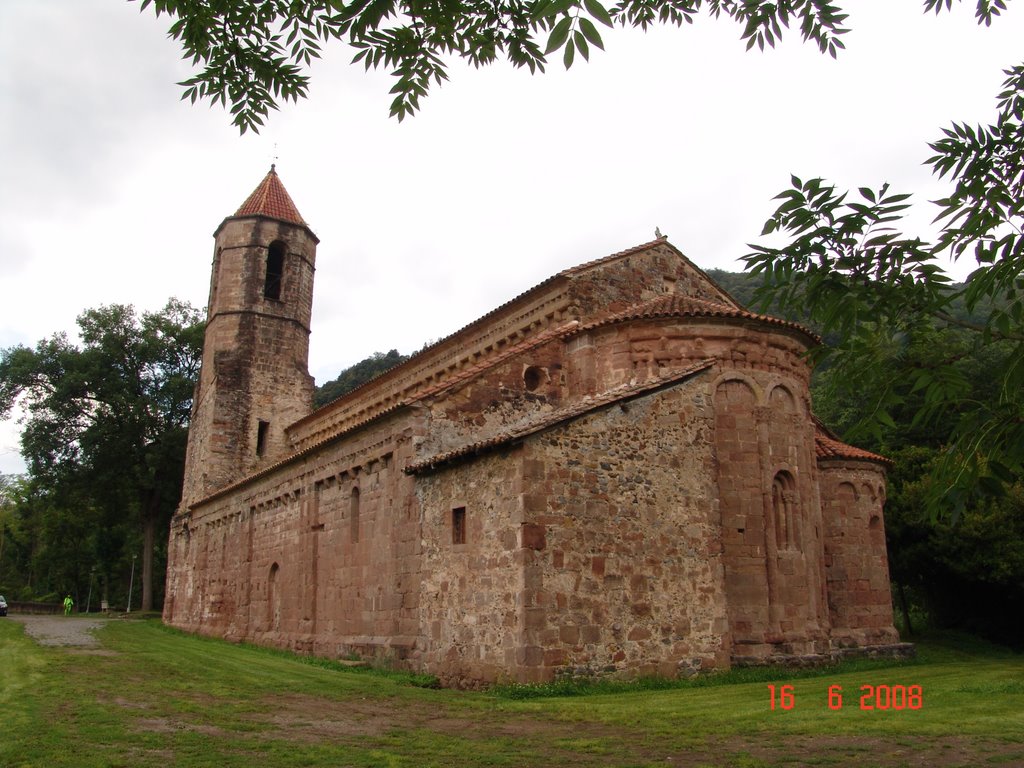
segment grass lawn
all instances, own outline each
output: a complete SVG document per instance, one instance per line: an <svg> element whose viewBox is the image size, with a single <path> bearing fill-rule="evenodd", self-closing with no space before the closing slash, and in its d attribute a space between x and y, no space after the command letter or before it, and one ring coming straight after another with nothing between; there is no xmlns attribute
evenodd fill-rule
<svg viewBox="0 0 1024 768"><path fill-rule="evenodd" d="M277 652L183 635L152 621L110 621L98 633L100 649L45 648L24 635L22 624L0 619L0 766L413 766L715 766L757 768L771 766L1024 766L1024 658L980 645L922 644L916 661L902 664L856 663L803 676L758 671L730 674L706 684L658 690L635 690L515 699L521 691L470 693L416 687L407 676L325 666ZM861 709L862 685L872 703L890 701L889 709ZM829 689L841 686L842 708L829 709ZM776 686L776 709L772 711L769 684ZM893 710L891 696L909 706Z"/></svg>

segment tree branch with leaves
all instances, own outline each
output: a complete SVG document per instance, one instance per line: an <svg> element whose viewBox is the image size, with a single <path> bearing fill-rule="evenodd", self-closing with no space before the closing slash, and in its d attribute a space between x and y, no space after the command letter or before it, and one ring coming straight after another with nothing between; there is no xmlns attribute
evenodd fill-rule
<svg viewBox="0 0 1024 768"><path fill-rule="evenodd" d="M756 244L745 258L748 268L765 280L758 296L763 303L805 316L830 339L815 355L834 369L830 380L849 398L870 394L874 404L858 428L876 432L897 427L890 413L914 400L912 426L935 419L954 418L956 423L935 474L929 498L933 511L958 514L975 495L1001 495L1024 476L1024 147L1024 65L1006 70L995 123L986 126L952 125L930 146L934 153L927 162L937 176L953 183L951 194L937 201L940 232L933 243L903 235L896 226L909 206L908 195L891 193L887 184L876 190L862 187L854 198L819 179L805 181L793 176L790 188L777 196L782 202L763 228L763 236L785 234L790 240L780 248ZM998 349L987 374L998 384L992 397L972 398L971 386L959 363L963 354L939 349L926 366L910 350L919 340L932 338L936 327L952 327L968 333L973 355L985 349ZM971 256L977 265L964 284L955 285L941 265L941 259L957 260Z"/></svg>
<svg viewBox="0 0 1024 768"><path fill-rule="evenodd" d="M353 61L370 68L388 67L393 77L391 115L401 120L417 111L432 85L448 79L448 60L461 59L479 68L503 58L516 67L543 73L551 55L561 52L562 65L570 68L578 55L587 61L593 48L604 49L599 27L625 26L646 29L655 24L688 25L700 13L731 19L742 27L741 37L749 47L773 46L792 22L799 25L799 35L833 57L842 46L846 14L831 0L626 0L608 6L598 0L297 0L129 0L170 19L169 36L180 44L185 58L202 70L182 83L185 99L226 106L240 132L257 131L280 103L307 97L310 65L329 43L345 42L355 50Z"/></svg>

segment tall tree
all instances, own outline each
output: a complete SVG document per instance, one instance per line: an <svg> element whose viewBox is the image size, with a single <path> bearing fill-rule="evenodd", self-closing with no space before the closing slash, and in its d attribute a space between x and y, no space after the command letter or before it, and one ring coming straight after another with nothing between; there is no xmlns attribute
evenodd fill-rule
<svg viewBox="0 0 1024 768"><path fill-rule="evenodd" d="M952 125L930 146L935 153L928 162L939 177L948 177L954 186L948 196L937 201L941 231L933 243L903 234L896 226L909 206L909 195L893 193L888 187L859 189L856 195L840 192L820 178L803 181L795 176L761 234L788 236L783 246L755 245L745 259L749 268L766 281L758 293L762 300L792 311L801 311L833 341L818 353L834 370L833 381L841 395L855 403L869 397L862 426L876 430L895 427L894 410L904 410L913 429L941 419L953 424L927 498L933 511L951 511L955 518L974 496L1001 495L1024 474L1024 133L1024 65L1007 70L995 123L986 126ZM975 259L977 266L964 284L955 286L938 259ZM981 396L962 360L985 360L990 396Z"/></svg>
<svg viewBox="0 0 1024 768"><path fill-rule="evenodd" d="M143 544L141 572L143 611L153 608L153 579L156 533L180 499L186 433L201 352L203 325L198 311L188 305L172 299L161 312L137 314L131 306L114 305L86 311L78 319L82 346L72 344L63 333L40 341L34 349L19 346L0 351L0 415L8 415L15 401L21 400L27 411L21 446L31 476L62 516L79 516L78 522L60 519L55 522L64 540L84 537L81 520L89 516L98 528L108 528L120 520L137 519Z"/></svg>
<svg viewBox="0 0 1024 768"><path fill-rule="evenodd" d="M689 25L701 13L730 19L740 25L747 47L773 45L793 22L803 38L834 57L843 46L846 14L832 0L622 0L607 6L599 0L351 0L249 0L132 0L173 20L168 35L180 43L185 58L203 67L199 74L183 82L185 98L227 105L240 131L257 130L277 103L306 97L310 77L305 73L326 42L345 41L355 50L354 60L369 68L390 67L395 80L391 113L400 120L416 111L432 83L448 79L446 58L460 58L479 68L503 57L517 67L543 72L549 55L559 53L566 69L579 57L588 60L592 48L604 48L598 25L648 28L655 24ZM1004 9L1009 0L975 0L978 20L987 24ZM925 9L937 11L951 6L953 0L925 0Z"/></svg>

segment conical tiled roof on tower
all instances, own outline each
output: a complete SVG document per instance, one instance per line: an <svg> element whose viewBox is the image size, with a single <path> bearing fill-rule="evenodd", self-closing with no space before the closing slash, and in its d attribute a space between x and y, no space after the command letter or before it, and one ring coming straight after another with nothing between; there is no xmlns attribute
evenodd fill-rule
<svg viewBox="0 0 1024 768"><path fill-rule="evenodd" d="M274 164L268 173L234 215L234 217L253 216L262 216L300 225L308 226L298 211L294 203L277 175Z"/></svg>

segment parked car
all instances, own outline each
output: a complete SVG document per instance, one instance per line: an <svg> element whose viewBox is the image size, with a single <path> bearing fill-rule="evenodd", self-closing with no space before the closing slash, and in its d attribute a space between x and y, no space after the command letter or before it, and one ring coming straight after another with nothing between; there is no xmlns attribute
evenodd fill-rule
<svg viewBox="0 0 1024 768"><path fill-rule="evenodd" d="M8 605L3 595L0 595L0 616L7 616L8 610Z"/></svg>

